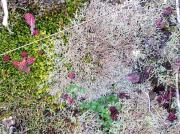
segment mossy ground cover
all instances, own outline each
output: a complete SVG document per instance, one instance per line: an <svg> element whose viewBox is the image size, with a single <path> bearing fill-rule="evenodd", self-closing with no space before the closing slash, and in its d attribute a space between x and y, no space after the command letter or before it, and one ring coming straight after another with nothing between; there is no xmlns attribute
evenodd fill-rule
<svg viewBox="0 0 180 134"><path fill-rule="evenodd" d="M40 88L38 87L45 82L47 78L49 73L53 68L53 64L52 57L48 57L49 52L53 54L53 41L47 37L51 34L56 32L64 26L70 24L70 19L72 19L75 12L85 1L77 0L68 0L57 9L53 9L51 12L45 11L43 15L39 16L38 11L41 5L36 5L28 7L25 11L18 10L14 12L10 10L10 21L13 34L9 34L9 32L4 28L0 28L0 50L1 54L13 49L17 48L29 43L33 43L30 45L9 53L7 53L10 57L10 61L6 62L2 60L4 55L1 56L0 65L0 114L1 120L6 117L12 116L16 117L17 121L17 132L24 131L28 130L29 133L48 133L46 128L50 129L48 122L45 118L44 113L48 108L51 111L55 111L59 109L59 105L54 103L55 97L50 96L47 91L48 91L48 85ZM29 74L19 70L12 65L13 61L22 61L21 54L22 51L26 51L28 53L28 57L34 57L35 61L30 67L31 70ZM28 26L25 22L23 16L27 12L32 13L36 18L36 27L39 31L39 34L36 36L31 36L30 31ZM47 38L45 40L39 41L43 38ZM50 123L54 122L54 120Z"/></svg>

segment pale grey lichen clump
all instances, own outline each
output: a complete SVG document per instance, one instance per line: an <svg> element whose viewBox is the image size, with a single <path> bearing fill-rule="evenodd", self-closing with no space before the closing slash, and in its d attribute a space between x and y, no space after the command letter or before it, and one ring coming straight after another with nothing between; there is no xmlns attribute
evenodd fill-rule
<svg viewBox="0 0 180 134"><path fill-rule="evenodd" d="M69 40L68 45L64 47L62 44L62 41L56 41L57 52L63 53L63 56L66 62L71 62L77 75L75 82L84 87L88 90L86 97L90 99L95 99L102 95L112 92L112 85L115 84L117 89L123 89L128 91L132 88L131 83L127 81L125 76L132 71L134 64L136 64L136 56L140 56L138 55L134 55L134 51L140 50L140 55L142 57L145 55L146 51L139 45L142 39L142 35L153 36L155 30L154 24L155 20L159 17L160 8L158 8L156 4L149 8L141 6L138 1L129 2L125 2L122 4L113 5L110 3L102 2L97 0L93 0L86 8L80 11L80 17L78 16L72 21L76 26L80 19L84 19L89 22L82 25L76 27L67 32L69 35ZM61 82L60 87L65 87L68 80L66 78L67 71L63 70L60 74L62 76L58 79ZM62 62L58 62L59 68L63 66ZM85 58L89 59L91 61L86 61ZM95 17L97 19L90 20ZM63 84L64 81L66 84Z"/></svg>
<svg viewBox="0 0 180 134"><path fill-rule="evenodd" d="M58 69L53 74L51 78L56 82L53 84L51 93L55 94L59 92L64 92L64 89L72 82L73 82L86 89L86 93L78 93L78 97L84 97L88 101L96 99L109 93L127 92L130 96L130 99L122 102L124 107L120 116L119 123L115 123L110 130L116 134L120 131L123 133L135 133L157 134L161 132L166 133L166 129L170 124L165 121L168 113L164 109L157 107L157 102L153 101L151 102L148 92L152 90L151 84L147 81L143 83L135 85L128 81L126 77L129 74L138 69L137 62L142 66L148 66L151 64L146 61L149 56L159 56L163 57L163 54L167 55L172 60L173 52L172 55L165 50L169 50L168 39L163 43L155 38L159 38L155 24L156 20L159 18L163 8L164 7L163 0L155 1L138 1L140 0L122 1L119 3L112 3L111 1L93 0L82 8L75 16L75 19L71 20L73 28L67 29L61 36L61 33L55 43L55 51L57 55L56 66ZM71 63L76 74L76 78L73 80L68 79L67 76L68 70L63 66L67 63ZM68 37L68 42L65 46L62 39L62 35L67 35ZM169 132L177 133L176 126L168 128ZM174 5L175 3L171 1L169 4ZM137 91L142 91L142 93L137 93ZM172 34L172 38L176 37Z"/></svg>

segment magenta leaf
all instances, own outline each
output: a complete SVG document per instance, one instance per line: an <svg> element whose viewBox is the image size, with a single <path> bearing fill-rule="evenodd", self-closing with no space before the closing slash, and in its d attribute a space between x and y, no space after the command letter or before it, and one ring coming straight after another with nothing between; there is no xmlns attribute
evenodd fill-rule
<svg viewBox="0 0 180 134"><path fill-rule="evenodd" d="M26 51L22 51L21 53L21 57L24 58L28 56L28 53Z"/></svg>
<svg viewBox="0 0 180 134"><path fill-rule="evenodd" d="M75 103L74 99L73 99L70 97L67 98L67 102L70 106L71 105Z"/></svg>
<svg viewBox="0 0 180 134"><path fill-rule="evenodd" d="M160 94L159 97L158 95L156 99L158 103L162 103L163 99L163 98Z"/></svg>
<svg viewBox="0 0 180 134"><path fill-rule="evenodd" d="M39 33L38 29L34 29L33 34L35 36L39 35Z"/></svg>
<svg viewBox="0 0 180 134"><path fill-rule="evenodd" d="M69 72L68 74L68 78L72 80L73 79L75 78L75 72Z"/></svg>
<svg viewBox="0 0 180 134"><path fill-rule="evenodd" d="M30 65L34 63L35 62L35 58L34 57L28 58L27 59L26 57L21 60L23 61L13 61L12 63L14 67L21 71L28 73L30 73L30 67L27 65Z"/></svg>
<svg viewBox="0 0 180 134"><path fill-rule="evenodd" d="M23 69L26 65L26 60L24 59L25 60L20 61L22 62L16 61L11 62L13 63L14 67L20 70L24 70Z"/></svg>
<svg viewBox="0 0 180 134"><path fill-rule="evenodd" d="M161 29L165 28L165 22L162 18L158 18L160 19L157 19L155 23L157 28Z"/></svg>
<svg viewBox="0 0 180 134"><path fill-rule="evenodd" d="M118 119L118 114L112 114L110 115L112 120L115 121Z"/></svg>
<svg viewBox="0 0 180 134"><path fill-rule="evenodd" d="M11 59L12 58L8 55L4 55L3 57L3 61L6 62L10 61Z"/></svg>
<svg viewBox="0 0 180 134"><path fill-rule="evenodd" d="M118 114L119 113L115 106L111 106L109 109L109 110L111 113L112 114Z"/></svg>
<svg viewBox="0 0 180 134"><path fill-rule="evenodd" d="M167 16L172 14L173 12L173 8L169 6L170 7L166 7L163 11L163 15Z"/></svg>
<svg viewBox="0 0 180 134"><path fill-rule="evenodd" d="M172 122L177 119L177 117L174 113L170 112L167 118L167 121L168 119L171 123Z"/></svg>
<svg viewBox="0 0 180 134"><path fill-rule="evenodd" d="M128 80L134 84L140 82L140 75L137 73L132 73L128 75L127 75L126 79L127 77L127 81Z"/></svg>
<svg viewBox="0 0 180 134"><path fill-rule="evenodd" d="M26 22L30 27L31 35L34 35L35 29L35 17L30 13L26 13L24 16L24 18ZM36 33L37 33L37 32L36 31Z"/></svg>
<svg viewBox="0 0 180 134"><path fill-rule="evenodd" d="M24 18L27 24L31 27L35 26L35 17L30 13L26 13L24 16Z"/></svg>
<svg viewBox="0 0 180 134"><path fill-rule="evenodd" d="M36 59L33 57L28 58L26 59L27 63L27 65L30 65L34 63Z"/></svg>
<svg viewBox="0 0 180 134"><path fill-rule="evenodd" d="M12 63L14 67L21 71L28 73L30 73L30 67L28 67L25 59L24 58L21 62L17 61L13 61Z"/></svg>
<svg viewBox="0 0 180 134"><path fill-rule="evenodd" d="M115 106L111 106L109 109L111 118L113 120L117 120L118 119L118 115L119 113Z"/></svg>

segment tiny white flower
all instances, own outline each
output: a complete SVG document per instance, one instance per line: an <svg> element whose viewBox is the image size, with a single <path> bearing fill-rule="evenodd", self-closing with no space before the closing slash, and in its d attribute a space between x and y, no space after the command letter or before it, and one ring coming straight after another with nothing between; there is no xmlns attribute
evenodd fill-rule
<svg viewBox="0 0 180 134"><path fill-rule="evenodd" d="M3 119L2 122L7 128L9 128L15 124L15 121L11 115L10 117Z"/></svg>

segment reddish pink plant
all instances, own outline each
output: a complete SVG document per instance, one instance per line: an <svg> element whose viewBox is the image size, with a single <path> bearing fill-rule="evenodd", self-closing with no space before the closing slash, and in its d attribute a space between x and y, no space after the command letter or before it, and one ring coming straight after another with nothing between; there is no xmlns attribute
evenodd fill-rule
<svg viewBox="0 0 180 134"><path fill-rule="evenodd" d="M164 19L160 18L158 19L157 19L155 23L157 28L161 29L165 28L166 23L165 23Z"/></svg>
<svg viewBox="0 0 180 134"><path fill-rule="evenodd" d="M74 101L75 100L70 97L68 97L67 100L68 104L71 105L75 103Z"/></svg>
<svg viewBox="0 0 180 134"><path fill-rule="evenodd" d="M118 111L115 106L111 106L109 109L109 110L111 113L112 114L118 114Z"/></svg>
<svg viewBox="0 0 180 134"><path fill-rule="evenodd" d="M33 57L28 58L26 59L27 63L27 65L30 65L34 63L35 62L35 58Z"/></svg>
<svg viewBox="0 0 180 134"><path fill-rule="evenodd" d="M35 58L33 57L29 57L31 58L23 58L22 61L13 61L12 63L14 67L21 71L28 73L30 73L30 67L27 65L30 65L34 63L35 62Z"/></svg>
<svg viewBox="0 0 180 134"><path fill-rule="evenodd" d="M21 57L24 58L28 56L28 53L26 51L22 51L21 53Z"/></svg>
<svg viewBox="0 0 180 134"><path fill-rule="evenodd" d="M26 13L24 16L24 18L27 24L31 27L35 25L35 17L30 13Z"/></svg>
<svg viewBox="0 0 180 134"><path fill-rule="evenodd" d="M10 61L11 59L12 58L8 55L4 55L3 57L3 61L6 62Z"/></svg>
<svg viewBox="0 0 180 134"><path fill-rule="evenodd" d="M30 13L26 13L24 16L24 18L26 22L30 27L31 33L31 35L34 35L35 25L35 17Z"/></svg>
<svg viewBox="0 0 180 134"><path fill-rule="evenodd" d="M112 114L110 115L112 120L115 121L118 119L118 114Z"/></svg>
<svg viewBox="0 0 180 134"><path fill-rule="evenodd" d="M167 121L168 119L171 123L172 122L177 119L177 117L174 113L170 112L167 118Z"/></svg>
<svg viewBox="0 0 180 134"><path fill-rule="evenodd" d="M25 59L24 58L21 62L15 61L12 62L13 66L19 70L27 73L30 73L30 67L28 67Z"/></svg>
<svg viewBox="0 0 180 134"><path fill-rule="evenodd" d="M66 93L65 94L64 93L62 97L65 99L66 99L70 96Z"/></svg>
<svg viewBox="0 0 180 134"><path fill-rule="evenodd" d="M173 12L173 8L169 6L170 7L166 7L163 11L163 15L167 16L172 14Z"/></svg>
<svg viewBox="0 0 180 134"><path fill-rule="evenodd" d="M118 119L118 115L119 113L115 106L111 106L109 109L111 118L113 120L117 120Z"/></svg>
<svg viewBox="0 0 180 134"><path fill-rule="evenodd" d="M73 79L75 78L75 72L69 72L68 74L68 78Z"/></svg>
<svg viewBox="0 0 180 134"><path fill-rule="evenodd" d="M71 105L75 103L74 99L72 98L71 98L67 93L63 95L63 97L67 102L70 106Z"/></svg>
<svg viewBox="0 0 180 134"><path fill-rule="evenodd" d="M169 102L172 98L173 97L175 97L175 90L173 89L169 89L168 91L160 92L160 96L159 94L156 99L158 102L158 103L162 103L161 104Z"/></svg>
<svg viewBox="0 0 180 134"><path fill-rule="evenodd" d="M34 37L35 36L39 35L39 33L38 29L35 29L33 32Z"/></svg>
<svg viewBox="0 0 180 134"><path fill-rule="evenodd" d="M163 98L160 94L159 97L158 95L156 99L158 103L162 103L163 99Z"/></svg>

